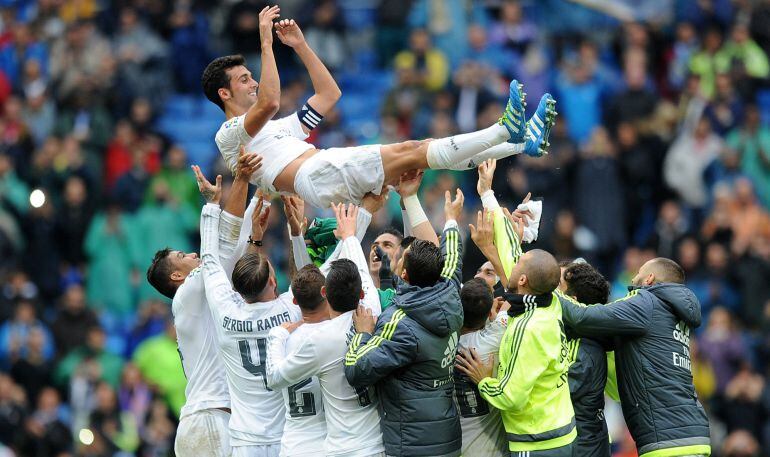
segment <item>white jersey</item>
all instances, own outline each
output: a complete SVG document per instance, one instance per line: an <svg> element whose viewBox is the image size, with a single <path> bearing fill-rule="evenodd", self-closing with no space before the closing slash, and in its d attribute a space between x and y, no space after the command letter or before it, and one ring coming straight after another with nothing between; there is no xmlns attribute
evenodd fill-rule
<svg viewBox="0 0 770 457"><path fill-rule="evenodd" d="M465 375L455 368L455 400L459 410L462 433L462 455L473 456L508 456L507 439L499 410L489 405L481 396L476 385ZM460 336L459 347L465 349L474 348L483 361L489 357L494 357L493 366L497 367L497 360L500 344L508 323L508 316L506 312L500 312L495 320L488 323L483 329Z"/></svg>
<svg viewBox="0 0 770 457"><path fill-rule="evenodd" d="M285 167L305 152L316 147L304 141L309 135L303 131L297 112L284 118L268 121L260 131L252 138L246 131L244 126L245 114L225 121L216 134L215 141L229 169L235 173L239 153L241 145L246 146L246 151L260 154L263 158L262 168L254 173L250 179L251 183L267 191L276 192L272 185L277 176L283 171Z"/></svg>
<svg viewBox="0 0 770 457"><path fill-rule="evenodd" d="M267 388L266 359L267 335L270 329L300 318L299 308L293 304L291 296L288 292L269 302L248 304L232 288L225 272L218 261L219 243L216 236L216 229L219 223L219 208L211 204L204 206L201 227L201 249L203 264L202 268L207 296L217 334L219 353L224 363L231 398L232 412L230 422L231 443L232 447L279 443L283 432L285 410L281 393Z"/></svg>
<svg viewBox="0 0 770 457"><path fill-rule="evenodd" d="M172 302L172 312L176 329L178 349L187 381L185 392L186 402L182 408L180 418L204 409L230 407L230 400L224 368L216 347L216 332L205 294L203 277L200 266L191 272L177 290ZM228 214L222 213L218 233L220 245L220 261L232 266L231 258L236 246L241 219Z"/></svg>
<svg viewBox="0 0 770 457"><path fill-rule="evenodd" d="M373 388L353 388L348 382L344 373L344 359L348 344L355 333L352 322L353 310L330 320L317 324L313 330L293 352L286 354L285 347L289 334L285 328L278 327L271 330L269 336L268 361L268 372L269 386L284 387L315 374L320 382L327 424L327 436L324 446L326 456L344 457L369 456L384 452L376 394Z"/></svg>
<svg viewBox="0 0 770 457"><path fill-rule="evenodd" d="M317 376L311 376L287 388L281 389L286 410L284 432L281 442L280 457L295 457L314 456L318 455L319 444L325 440L327 432L320 385ZM309 334L313 333L320 323L310 324L306 323L298 327L287 339L285 349L289 354L297 349L302 342Z"/></svg>

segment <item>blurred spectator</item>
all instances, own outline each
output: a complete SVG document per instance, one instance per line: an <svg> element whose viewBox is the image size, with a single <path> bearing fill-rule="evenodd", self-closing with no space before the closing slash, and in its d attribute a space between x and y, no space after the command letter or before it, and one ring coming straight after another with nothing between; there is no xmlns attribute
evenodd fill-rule
<svg viewBox="0 0 770 457"><path fill-rule="evenodd" d="M27 413L25 409L25 398L23 390L18 386L14 384L10 377L0 371L0 443L10 447L19 442L23 437L23 431Z"/></svg>
<svg viewBox="0 0 770 457"><path fill-rule="evenodd" d="M231 42L231 46L235 53L239 53L244 54L248 61L253 65L256 61L252 56L257 57L260 52L260 48L261 44L258 25L258 16L260 12L268 3L261 0L241 0L234 3L232 7L229 11L227 17L225 30Z"/></svg>
<svg viewBox="0 0 770 457"><path fill-rule="evenodd" d="M688 231L688 223L682 212L681 206L674 200L667 200L661 206L655 227L655 231L653 239L653 247L660 256L672 259L676 257L676 245L679 241Z"/></svg>
<svg viewBox="0 0 770 457"><path fill-rule="evenodd" d="M740 156L742 172L754 182L761 204L766 208L770 207L770 130L765 125L761 125L759 111L756 105L750 105L746 107L745 120L742 126L731 131L726 138L727 144L737 152Z"/></svg>
<svg viewBox="0 0 770 457"><path fill-rule="evenodd" d="M24 427L25 437L19 448L24 455L36 457L51 456L57 456L72 451L72 435L65 417L62 413L59 395L55 389L49 387L43 390L37 400L37 408L27 419Z"/></svg>
<svg viewBox="0 0 770 457"><path fill-rule="evenodd" d="M431 46L430 36L426 30L422 29L414 29L410 36L410 49L402 51L396 55L394 63L395 67L400 70L407 69L414 71L416 79L414 83L429 91L435 91L444 87L449 77L449 68L447 59L442 52Z"/></svg>
<svg viewBox="0 0 770 457"><path fill-rule="evenodd" d="M58 101L68 100L76 90L85 90L93 96L97 96L109 87L112 82L115 67L108 42L100 36L91 23L83 21L76 21L67 26L67 30L63 40L56 40L51 50L50 59L50 72Z"/></svg>
<svg viewBox="0 0 770 457"><path fill-rule="evenodd" d="M595 69L591 61L587 61L587 55L575 60L565 62L555 81L556 96L559 101L559 110L566 121L570 137L580 144L588 140L593 130L600 122L602 117L601 102L604 88L601 82L592 73Z"/></svg>
<svg viewBox="0 0 770 457"><path fill-rule="evenodd" d="M755 438L748 432L744 430L738 430L728 435L722 447L721 452L724 457L756 457L760 456L760 448Z"/></svg>
<svg viewBox="0 0 770 457"><path fill-rule="evenodd" d="M166 324L165 332L142 343L133 354L132 360L142 374L143 378L161 394L177 417L185 401L185 392L186 380L176 345L176 330L170 318Z"/></svg>
<svg viewBox="0 0 770 457"><path fill-rule="evenodd" d="M614 131L619 122L632 122L646 119L653 114L657 101L657 96L646 87L647 79L647 58L642 49L633 48L625 52L624 59L624 78L625 86L623 90L614 96L606 111L604 124Z"/></svg>
<svg viewBox="0 0 770 457"><path fill-rule="evenodd" d="M346 28L342 13L335 0L319 0L312 3L310 7L310 14L304 26L304 34L307 42L315 51L327 67L331 69L337 69L341 67L348 55L344 32Z"/></svg>
<svg viewBox="0 0 770 457"><path fill-rule="evenodd" d="M146 164L147 151L142 147L139 147L132 150L131 166L130 169L118 177L111 192L111 196L112 204L126 210L128 213L134 213L141 205L144 200L148 190L151 176L147 169ZM108 202L107 207L112 206Z"/></svg>
<svg viewBox="0 0 770 457"><path fill-rule="evenodd" d="M7 321L0 326L0 360L4 369L8 369L16 360L25 358L30 355L30 341L34 332L40 332L43 336L42 355L46 361L50 361L54 354L53 339L49 330L37 317L34 304L28 301L19 301L16 307L13 319Z"/></svg>
<svg viewBox="0 0 770 457"><path fill-rule="evenodd" d="M749 248L743 256L739 258L736 268L736 276L740 284L741 306L741 315L745 323L753 328L760 327L763 318L766 304L770 302L770 237L756 237L751 242ZM765 332L769 337L770 333Z"/></svg>
<svg viewBox="0 0 770 457"><path fill-rule="evenodd" d="M590 141L581 152L581 160L577 165L575 183L575 212L578 222L589 230L595 240L588 249L594 258L593 264L603 271L614 269L613 261L620 252L626 241L624 226L626 221L621 170L617 160L616 148L604 127L599 127L594 130Z"/></svg>
<svg viewBox="0 0 770 457"><path fill-rule="evenodd" d="M47 50L45 45L37 40L34 32L27 23L18 22L12 25L12 41L6 44L0 48L0 69L10 81L14 89L18 90L21 86L22 76L25 66L28 61L37 61L41 68L44 75L47 71L48 55Z"/></svg>
<svg viewBox="0 0 770 457"><path fill-rule="evenodd" d="M87 230L84 249L89 259L89 269L87 283L87 291L88 301L94 309L105 310L124 317L134 310L132 280L134 260L130 234L134 227L129 216L121 212L119 206L111 203L104 212L96 215Z"/></svg>
<svg viewBox="0 0 770 457"><path fill-rule="evenodd" d="M118 392L118 398L120 410L133 416L135 423L134 427L141 432L144 427L144 420L149 410L152 399L152 395L148 387L142 379L141 374L137 367L129 362L124 366L121 383Z"/></svg>
<svg viewBox="0 0 770 457"><path fill-rule="evenodd" d="M127 338L126 352L127 356L131 355L141 343L150 338L163 333L166 329L167 322L170 318L169 307L163 300L148 300L140 304L137 311L137 319Z"/></svg>
<svg viewBox="0 0 770 457"><path fill-rule="evenodd" d="M134 419L129 412L120 410L114 387L106 382L100 382L95 391L95 406L89 417L88 428L105 441L106 446L111 456L120 451L131 453L135 451L139 443L138 433Z"/></svg>
<svg viewBox="0 0 770 457"><path fill-rule="evenodd" d="M386 95L382 107L382 117L390 117L396 120L398 124L397 135L407 138L413 138L412 133L412 120L416 116L417 112L427 101L428 95L419 83L419 77L416 70L412 68L396 68L396 75L397 83Z"/></svg>
<svg viewBox="0 0 770 457"><path fill-rule="evenodd" d="M713 96L715 89L715 79L717 71L717 55L722 45L722 35L719 29L714 27L710 27L705 32L703 37L701 50L692 57L689 64L689 71L698 76L700 81L700 92L704 97L709 98Z"/></svg>
<svg viewBox="0 0 770 457"><path fill-rule="evenodd" d="M739 430L743 430L757 437L763 436L764 423L770 411L770 398L765 379L747 367L743 367L731 380L727 386L724 394L724 398L716 412L717 416L724 421L729 433Z"/></svg>
<svg viewBox="0 0 770 457"><path fill-rule="evenodd" d="M186 153L182 147L178 145L174 145L169 149L165 163L158 173L154 175L150 183L150 188L153 189L162 182L169 189L172 195L182 203L196 208L200 203L200 194L195 178L190 172L189 166ZM153 198L152 192L148 192L144 200L150 202Z"/></svg>
<svg viewBox="0 0 770 457"><path fill-rule="evenodd" d="M498 102L499 98L487 88L491 80L489 70L477 62L470 61L465 63L454 73L452 82L454 86L456 103L455 118L461 132L468 132L477 130L478 121L477 117L483 108L489 104Z"/></svg>
<svg viewBox="0 0 770 457"><path fill-rule="evenodd" d="M41 146L52 133L55 125L56 107L50 96L48 85L48 81L43 77L39 62L35 60L25 62L23 81L23 91L26 103L22 106L22 118L27 126L33 126L29 129L29 133L34 141L35 146Z"/></svg>
<svg viewBox="0 0 770 457"><path fill-rule="evenodd" d="M711 242L706 246L704 259L706 265L705 272L705 279L707 283L707 290L705 296L702 292L699 296L695 290L701 305L701 311L704 318L708 318L710 311L717 306L722 306L728 309L732 313L737 313L739 310L739 297L735 285L734 271L729 264L730 261L729 252L725 245L717 242Z"/></svg>
<svg viewBox="0 0 770 457"><path fill-rule="evenodd" d="M55 133L62 137L69 136L64 142L75 140L79 148L81 146L89 157L92 167L97 170L101 170L102 152L107 145L112 132L112 119L110 114L107 110L93 95L82 88L76 88L72 93L67 103L58 114L55 129Z"/></svg>
<svg viewBox="0 0 770 457"><path fill-rule="evenodd" d="M379 0L377 4L376 15L377 27L375 31L375 48L378 54L378 59L381 66L386 67L390 66L395 55L407 46L408 27L407 26L407 16L404 12L409 11L414 0Z"/></svg>
<svg viewBox="0 0 770 457"><path fill-rule="evenodd" d="M708 407L712 398L716 391L716 376L709 360L705 358L700 348L700 344L696 338L690 339L690 349L692 364L692 372L694 385L699 401Z"/></svg>
<svg viewBox="0 0 770 457"><path fill-rule="evenodd" d="M467 37L468 23L486 24L486 17L480 3L461 0L446 0L442 1L424 0L416 0L409 14L409 23L414 28L421 28L427 30L433 42L448 59L452 66L456 66L467 53L468 42Z"/></svg>
<svg viewBox="0 0 770 457"><path fill-rule="evenodd" d="M746 178L740 178L735 181L735 205L730 219L732 223L734 236L733 240L732 249L735 254L740 255L746 252L753 240L759 237L764 238L770 238L770 215L766 209L762 208L757 200L752 183Z"/></svg>
<svg viewBox="0 0 770 457"><path fill-rule="evenodd" d="M706 117L701 117L692 129L685 128L670 147L666 155L663 169L665 181L668 186L676 190L685 203L696 210L702 208L706 205L708 198L708 192L703 177L703 172L722 150L723 142L717 135L712 132L710 121Z"/></svg>
<svg viewBox="0 0 770 457"><path fill-rule="evenodd" d="M684 86L687 74L689 71L688 66L691 58L698 51L698 38L695 29L691 23L687 22L682 22L676 25L676 33L675 40L668 52L668 61L669 65L668 74L668 82L674 90L681 90Z"/></svg>
<svg viewBox="0 0 770 457"><path fill-rule="evenodd" d="M168 24L172 31L170 37L172 65L174 78L178 83L179 91L185 93L194 93L200 89L199 77L211 58L209 51L209 28L208 19L201 9L195 9L192 1L176 1L172 13L168 19Z"/></svg>
<svg viewBox="0 0 770 457"><path fill-rule="evenodd" d="M723 136L738 125L743 116L743 104L734 88L732 79L727 74L720 74L716 76L715 85L715 91L714 98L706 109L704 115L708 117L714 130L718 135Z"/></svg>
<svg viewBox="0 0 770 457"><path fill-rule="evenodd" d="M42 327L37 327L30 331L26 342L25 355L17 358L13 363L10 369L10 373L14 381L20 385L25 390L27 399L36 399L42 390L52 384L52 370L51 355L46 354L46 346L52 346L51 338L47 331Z"/></svg>
<svg viewBox="0 0 770 457"><path fill-rule="evenodd" d="M117 62L121 93L126 100L130 100L136 97L145 97L160 107L164 99L162 95L168 92L169 76L166 60L168 56L168 47L153 30L146 26L134 8L126 7L119 12L119 31L114 40L114 45Z"/></svg>
<svg viewBox="0 0 770 457"><path fill-rule="evenodd" d="M83 250L83 245L88 227L93 216L93 210L88 199L88 190L83 179L77 176L70 176L65 183L63 191L63 202L58 210L57 233L58 250L61 254L64 261L70 266L80 268L86 259Z"/></svg>
<svg viewBox="0 0 770 457"><path fill-rule="evenodd" d="M141 433L141 442L138 454L144 456L167 455L173 450L176 427L175 420L167 405L161 400L156 398L152 403L150 410L145 420L146 426Z"/></svg>
<svg viewBox="0 0 770 457"><path fill-rule="evenodd" d="M52 330L59 357L69 354L70 351L82 344L86 339L89 329L98 325L98 321L96 316L92 310L86 308L85 296L84 291L82 286L78 284L72 284L65 289L61 300L59 312L52 324Z"/></svg>
<svg viewBox="0 0 770 457"><path fill-rule="evenodd" d="M26 272L21 270L11 270L4 278L1 297L2 301L0 321L4 321L8 318L12 316L16 303L21 300L34 302L38 295L38 288L30 279Z"/></svg>
<svg viewBox="0 0 770 457"><path fill-rule="evenodd" d="M710 364L716 377L716 394L722 394L729 383L741 367L746 361L744 344L731 319L729 312L724 307L717 307L712 310L708 318L706 329L698 340L699 350L704 359Z"/></svg>
<svg viewBox="0 0 770 457"><path fill-rule="evenodd" d="M70 380L85 371L96 375L96 379L105 381L114 387L118 386L124 362L122 358L105 350L106 334L99 325L89 329L83 344L70 352L58 363L54 375L54 381L61 386L68 385Z"/></svg>
<svg viewBox="0 0 770 457"><path fill-rule="evenodd" d="M5 102L2 120L0 123L0 147L8 154L13 157L15 163L22 177L26 177L26 174L29 169L30 159L27 152L32 149L34 143L30 134L30 129L23 118L23 107L22 100L14 96L10 96Z"/></svg>
<svg viewBox="0 0 770 457"><path fill-rule="evenodd" d="M770 66L767 55L750 37L747 24L738 21L733 27L730 38L716 55L716 71L723 73L729 73L741 89L745 97L753 93L754 84L759 80L766 79L770 74Z"/></svg>
<svg viewBox="0 0 770 457"><path fill-rule="evenodd" d="M521 5L519 1L513 0L504 0L501 5L499 15L499 21L491 27L489 39L493 43L510 52L511 57L520 62L527 52L530 45L536 38L537 34L537 27L531 22L524 19Z"/></svg>

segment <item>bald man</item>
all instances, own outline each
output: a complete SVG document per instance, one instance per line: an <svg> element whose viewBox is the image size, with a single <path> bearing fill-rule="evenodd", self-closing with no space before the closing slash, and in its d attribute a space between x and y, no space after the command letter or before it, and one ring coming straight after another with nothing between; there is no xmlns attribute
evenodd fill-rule
<svg viewBox="0 0 770 457"><path fill-rule="evenodd" d="M692 380L689 344L691 329L697 328L701 322L700 304L694 294L684 286L685 278L682 268L674 261L664 258L656 258L645 263L634 278L628 295L605 306L585 306L564 295L560 295L564 321L581 337L612 337L614 341L616 365L620 397L625 420L634 439L640 457L706 456L711 454L709 426L706 414L696 395Z"/></svg>
<svg viewBox="0 0 770 457"><path fill-rule="evenodd" d="M510 304L508 325L500 345L499 360L496 373L493 366L473 351L460 353L456 367L477 384L481 398L491 406L500 410L508 441L508 452L514 457L571 457L576 433L575 419L569 391L567 346L562 319L561 301L555 293L560 281L560 267L552 255L543 250L532 250L522 255L514 265L509 276L508 291L502 296Z"/></svg>

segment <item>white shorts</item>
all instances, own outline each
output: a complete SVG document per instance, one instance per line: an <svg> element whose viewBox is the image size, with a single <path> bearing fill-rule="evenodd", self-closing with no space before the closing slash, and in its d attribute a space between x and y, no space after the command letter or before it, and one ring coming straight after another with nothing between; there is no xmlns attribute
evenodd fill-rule
<svg viewBox="0 0 770 457"><path fill-rule="evenodd" d="M333 148L321 150L302 164L297 173L294 184L296 193L309 204L322 209L329 208L332 203L352 203L359 204L365 195L370 192L380 195L384 182L384 171L379 144L345 148Z"/></svg>
<svg viewBox="0 0 770 457"><path fill-rule="evenodd" d="M229 457L231 453L229 434L229 424L230 414L224 411L216 409L208 409L195 412L182 418L178 426L174 447L176 457L199 457L204 456Z"/></svg>
<svg viewBox="0 0 770 457"><path fill-rule="evenodd" d="M232 448L232 457L279 457L281 446L279 442L275 444L261 445L237 446Z"/></svg>

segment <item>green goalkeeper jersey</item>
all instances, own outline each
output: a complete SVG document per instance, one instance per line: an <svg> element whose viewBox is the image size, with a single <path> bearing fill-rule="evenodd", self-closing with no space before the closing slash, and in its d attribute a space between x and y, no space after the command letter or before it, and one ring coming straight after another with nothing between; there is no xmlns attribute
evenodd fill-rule
<svg viewBox="0 0 770 457"><path fill-rule="evenodd" d="M500 347L497 376L483 379L479 385L480 394L490 405L500 410L507 435L509 451L527 451L546 450L561 447L572 443L577 435L568 382L568 350L562 320L561 303L554 294L551 303L548 307L536 307L510 319Z"/></svg>

